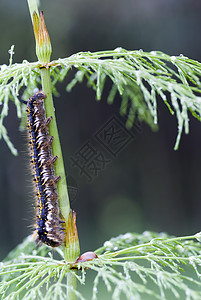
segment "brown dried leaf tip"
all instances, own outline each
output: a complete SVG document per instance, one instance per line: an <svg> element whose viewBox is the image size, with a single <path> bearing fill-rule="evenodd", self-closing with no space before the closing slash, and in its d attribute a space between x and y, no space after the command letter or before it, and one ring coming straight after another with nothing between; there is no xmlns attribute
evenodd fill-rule
<svg viewBox="0 0 201 300"><path fill-rule="evenodd" d="M34 10L33 17L33 27L36 43L36 54L41 64L42 63L44 65L50 62L50 58L52 51L51 43L50 40L48 32L45 24L44 15L42 11L40 13L40 18L38 15Z"/></svg>
<svg viewBox="0 0 201 300"><path fill-rule="evenodd" d="M80 253L80 249L78 236L76 222L76 212L71 210L70 210L67 223L66 224L66 233L65 248L67 255L67 261L71 262L75 261L76 257L78 257Z"/></svg>

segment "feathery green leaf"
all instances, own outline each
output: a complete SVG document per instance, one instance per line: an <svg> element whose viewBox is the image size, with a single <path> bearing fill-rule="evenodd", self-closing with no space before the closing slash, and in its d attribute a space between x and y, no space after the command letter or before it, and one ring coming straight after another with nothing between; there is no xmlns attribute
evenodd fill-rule
<svg viewBox="0 0 201 300"><path fill-rule="evenodd" d="M37 299L66 299L66 276L70 271L78 280L82 286L86 283L87 269L94 271L94 279L91 294L91 299L99 299L98 288L101 281L105 286L112 299L119 300L123 298L128 299L190 299L197 300L201 298L201 260L200 247L201 233L190 236L182 237L171 237L164 233L158 234L146 231L142 234L130 233L124 234L105 242L103 246L95 251L98 256L96 259L77 264L78 274L72 269L73 264L64 263L62 251L59 248L52 252L48 246L41 246L36 249L32 238L28 237L24 242L11 252L5 260L0 265L0 291L1 299L19 299L24 300L36 298ZM78 299L86 299L79 291L73 290Z"/></svg>
<svg viewBox="0 0 201 300"><path fill-rule="evenodd" d="M189 133L189 114L201 121L201 63L183 56L170 56L159 51L145 52L141 50L129 51L119 48L112 51L90 52L81 52L66 58L56 60L49 63L45 68L50 68L52 80L52 90L56 94L56 85L58 81L63 81L71 69L77 69L74 77L67 86L67 91L70 91L77 83L81 83L86 79L88 86L95 90L97 100L101 99L106 79L109 78L112 83L111 91L108 96L108 103L112 104L115 99L117 92L123 100L119 112L127 117L126 127L131 128L136 118L149 124L154 129L158 123L158 112L157 110L159 98L163 101L172 115L176 115L178 123L178 132L175 147L177 149L180 141L182 132ZM14 154L16 151L9 140L3 124L4 119L8 113L8 109L9 99L15 103L18 117L22 118L22 110L18 100L20 89L25 87L22 98L26 99L32 95L35 88L40 88L39 69L42 66L38 63L30 63L25 61L21 64L2 65L0 71L0 104L2 104L2 108L0 116L0 136L4 139Z"/></svg>

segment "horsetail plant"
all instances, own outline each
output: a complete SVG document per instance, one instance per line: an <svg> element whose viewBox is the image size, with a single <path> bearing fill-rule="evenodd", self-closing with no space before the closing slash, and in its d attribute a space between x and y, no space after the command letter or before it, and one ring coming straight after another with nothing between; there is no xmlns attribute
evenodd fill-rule
<svg viewBox="0 0 201 300"><path fill-rule="evenodd" d="M17 156L17 151L8 136L4 123L4 119L8 114L8 101L13 101L16 107L18 119L23 117L24 110L18 98L19 92L23 86L23 99L27 99L32 93L33 87L40 86L47 98L44 103L47 117L54 117L49 126L49 132L54 138L52 149L53 155L57 155L58 159L55 164L55 175L62 176L62 181L58 183L59 204L65 223L66 240L63 246L56 248L52 255L49 247L43 244L36 248L32 235L28 237L16 248L12 251L0 265L0 291L1 299L66 299L70 300L79 299L86 299L81 288L77 289L77 282L85 286L88 269L93 271L94 276L91 294L91 299L98 299L98 291L102 280L110 299L130 299L201 299L201 260L200 249L201 233L182 237L171 237L164 233L158 234L146 231L142 234L128 233L106 241L103 246L92 253L86 253L83 259L79 258L80 251L75 216L70 207L61 148L56 121L52 93L56 91L56 82L63 81L67 74L72 68L77 70L73 79L66 87L67 91L71 91L76 84L82 82L86 78L88 85L95 90L97 100L101 99L104 85L108 77L112 83L112 87L108 97L108 103L112 104L115 100L116 93L120 95L122 99L120 113L127 116L126 127L131 128L136 118L149 124L152 129L158 125L157 112L157 101L162 100L172 115L176 115L178 123L178 133L174 149L178 149L183 129L186 135L189 131L189 114L201 121L201 63L183 56L170 56L159 51L145 52L141 50L130 51L120 48L111 51L89 52L80 52L69 57L50 61L52 49L48 33L45 25L43 12L38 13L37 0L27 0L33 24L36 43L37 62L24 61L18 64L12 64L12 58L14 51L14 46L9 50L10 56L9 65L1 65L0 70L0 102L2 106L0 118L0 138L4 139L13 154Z"/></svg>

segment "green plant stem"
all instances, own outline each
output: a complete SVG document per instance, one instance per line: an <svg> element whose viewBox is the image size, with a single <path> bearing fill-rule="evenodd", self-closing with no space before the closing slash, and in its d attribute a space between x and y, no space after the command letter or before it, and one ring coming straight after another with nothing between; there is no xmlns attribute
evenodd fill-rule
<svg viewBox="0 0 201 300"><path fill-rule="evenodd" d="M59 203L62 215L63 215L66 225L68 219L70 210L70 206L68 192L66 179L64 165L59 137L56 120L55 111L53 103L52 92L51 87L50 70L45 68L41 68L42 90L46 94L46 98L44 102L46 114L46 117L52 116L53 118L49 125L49 134L54 137L52 145L52 154L59 156L55 163L55 172L56 176L61 176L61 178L57 184L59 199ZM67 299L72 300L76 300L76 296L73 291L77 289L77 280L75 276L70 272L67 275ZM65 260L68 261L69 257L69 249L64 242L64 247L63 251ZM66 227L66 232L68 229ZM77 253L75 258L76 260Z"/></svg>
<svg viewBox="0 0 201 300"><path fill-rule="evenodd" d="M42 88L43 92L46 96L44 103L46 113L46 117L53 117L49 125L49 134L54 137L52 145L52 155L58 157L55 163L55 175L61 177L57 184L60 210L65 222L66 226L66 232L68 235L68 229L67 227L70 209L70 206L68 192L66 178L64 165L61 148L59 136L57 126L54 106L53 101L51 83L50 72L50 68L41 68L41 72ZM67 275L67 299L72 300L76 300L76 296L74 292L77 288L77 280L75 276L70 272ZM28 0L28 4L31 16L33 23L33 16L34 10L39 16L36 0ZM43 63L49 63L51 52L51 45L49 40L49 48L44 48L45 52L43 54L47 54L42 56L38 54L41 54L40 51L37 53L40 63L41 56L43 58L47 57L47 61L43 61ZM63 248L64 259L68 262L69 255L68 251L69 247L65 242ZM48 42L47 38L46 41L42 43L38 45L38 47L46 47L42 44ZM35 38L37 33L38 35L39 32L35 32ZM37 46L37 40L36 38L36 44ZM77 253L75 253L76 257L77 257ZM75 245L73 243L72 247ZM79 240L78 243L79 246Z"/></svg>
<svg viewBox="0 0 201 300"><path fill-rule="evenodd" d="M77 290L77 280L76 276L73 275L72 272L68 272L67 275L67 299L72 300L76 300L76 293L75 295L74 290ZM76 272L75 270L74 272Z"/></svg>
<svg viewBox="0 0 201 300"><path fill-rule="evenodd" d="M52 95L51 84L50 74L50 70L45 68L41 68L42 90L46 94L46 98L44 102L46 114L47 117L52 116L53 118L49 125L49 134L54 137L52 145L52 152L53 156L56 155L59 157L55 163L55 176L61 176L61 178L58 182L57 185L59 197L59 202L60 208L66 224L68 219L70 208L69 198L65 173L64 165L61 148L59 136L57 126L55 112ZM70 272L67 275L67 299L72 300L76 300L76 294L72 291L77 289L77 280L75 276ZM66 251L64 243L64 258L67 262L68 258L68 251Z"/></svg>
<svg viewBox="0 0 201 300"><path fill-rule="evenodd" d="M59 157L55 163L55 172L56 176L61 176L61 178L58 182L57 184L59 197L59 201L61 212L66 222L67 222L70 209L70 206L68 193L64 165L61 148L57 126L55 112L52 95L50 75L50 70L42 67L41 71L42 85L42 89L44 93L45 93L47 97L44 102L45 104L45 109L47 118L48 117L52 116L53 118L49 126L49 132L50 136L53 136L54 138L52 145L52 152L53 156L56 155Z"/></svg>
<svg viewBox="0 0 201 300"><path fill-rule="evenodd" d="M59 198L59 202L60 208L66 224L67 224L69 214L70 210L70 204L69 199L66 179L63 159L60 142L57 126L52 94L51 83L50 73L50 69L43 68L41 69L42 89L45 94L46 94L46 98L44 102L45 109L46 113L46 117L52 116L52 120L49 125L49 134L54 137L52 145L52 154L59 156L55 163L55 175L61 177L57 184ZM67 299L72 300L76 300L76 296L73 291L77 289L77 279L70 271L67 275ZM65 260L68 261L69 255L66 246L67 246L64 242L64 247L63 251ZM68 229L66 227L66 232Z"/></svg>

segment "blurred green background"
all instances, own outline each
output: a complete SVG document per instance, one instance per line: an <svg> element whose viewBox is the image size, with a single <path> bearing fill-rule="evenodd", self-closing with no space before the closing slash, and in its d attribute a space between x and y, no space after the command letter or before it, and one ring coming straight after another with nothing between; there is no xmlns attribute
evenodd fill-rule
<svg viewBox="0 0 201 300"><path fill-rule="evenodd" d="M154 133L147 125L142 124L131 131L134 136L127 145L122 148L116 156L110 154L95 138L95 134L111 119L124 123L124 119L119 116L120 99L116 98L116 103L110 106L105 102L110 84L108 80L101 102L96 102L94 92L83 84L76 86L70 94L64 90L72 75L69 73L63 84L57 86L60 96L55 99L56 112L71 197L72 207L77 213L77 224L82 252L95 249L111 237L128 231L139 232L146 230L163 231L176 235L184 235L200 231L201 217L200 185L201 155L201 123L190 118L190 134L182 137L180 148L176 153L173 149L177 132L177 122L175 116L171 116L164 104L159 100L159 131ZM112 49L120 46L127 49L160 50L172 55L182 54L194 59L201 61L201 37L200 33L201 23L201 2L196 0L66 0L55 1L51 0L43 0L40 5L44 13L53 48L52 58L65 57L79 51L94 51ZM4 142L0 140L0 236L1 240L0 255L1 259L26 236L31 233L35 215L33 206L35 201L32 188L26 138L26 133L19 132L19 121L16 116L15 107L10 103L9 115L6 119L7 129L12 141L19 151L18 157L13 157ZM25 59L32 61L36 61L33 33L26 0L0 0L0 64L8 63L10 45L15 44L14 62L20 62ZM79 170L72 165L71 159L88 141L110 161L90 182Z"/></svg>

